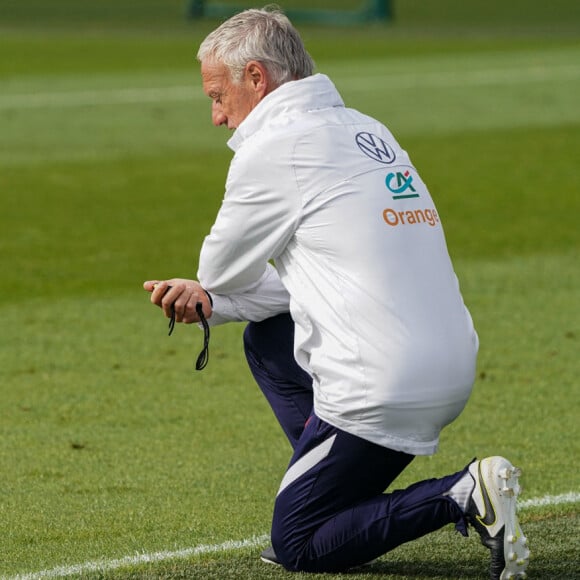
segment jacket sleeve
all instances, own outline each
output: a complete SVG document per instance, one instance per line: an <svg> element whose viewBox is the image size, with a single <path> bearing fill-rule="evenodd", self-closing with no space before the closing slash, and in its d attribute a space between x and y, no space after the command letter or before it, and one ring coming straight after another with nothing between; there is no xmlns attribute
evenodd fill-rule
<svg viewBox="0 0 580 580"><path fill-rule="evenodd" d="M211 294L213 302L213 312L208 321L211 326L233 321L260 321L278 314L289 311L289 295L282 283L275 268L269 263L264 273L256 285L239 294L224 295L216 294Z"/></svg>
<svg viewBox="0 0 580 580"><path fill-rule="evenodd" d="M295 185L291 161L281 154L279 149L248 143L236 153L231 165L226 184L226 192L215 222L202 247L199 260L198 279L205 289L212 294L223 296L241 296L258 292L263 298L266 294L279 295L281 282L278 277L275 286L272 281L272 274L267 272L269 260L274 259L282 252L294 234L301 210L301 201Z"/></svg>

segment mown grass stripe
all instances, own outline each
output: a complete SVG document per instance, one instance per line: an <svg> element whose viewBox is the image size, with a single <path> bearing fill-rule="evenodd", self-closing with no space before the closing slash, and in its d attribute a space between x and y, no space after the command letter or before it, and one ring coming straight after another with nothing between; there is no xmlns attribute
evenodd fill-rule
<svg viewBox="0 0 580 580"><path fill-rule="evenodd" d="M198 86L183 86L153 87L98 90L69 91L7 94L0 96L0 110L11 110L49 108L61 108L145 103L176 102L206 98ZM525 67L467 71L459 72L443 72L418 74L389 74L389 85L391 90L461 86L508 85L532 83L558 82L574 80L580 80L580 66L572 65L563 65L548 67ZM375 81L375 77L362 77L355 75L342 81L340 85L368 90L368 86Z"/></svg>
<svg viewBox="0 0 580 580"><path fill-rule="evenodd" d="M171 87L111 89L107 90L94 90L28 93L7 95L0 97L0 109L66 108L71 107L98 106L125 104L169 102L187 101L198 98L205 97L200 91L196 91L193 86L169 86Z"/></svg>
<svg viewBox="0 0 580 580"><path fill-rule="evenodd" d="M258 547L266 544L269 540L269 534L263 534L242 540L231 540L218 544L201 545L176 551L164 551L147 554L139 554L112 560L102 560L55 568L32 573L21 574L7 579L8 580L39 580L85 574L92 572L104 572L116 570L124 567L189 558L195 556L214 553L219 553ZM548 495L518 502L519 511L532 508L547 507L580 502L580 492L570 492L565 494L555 495Z"/></svg>

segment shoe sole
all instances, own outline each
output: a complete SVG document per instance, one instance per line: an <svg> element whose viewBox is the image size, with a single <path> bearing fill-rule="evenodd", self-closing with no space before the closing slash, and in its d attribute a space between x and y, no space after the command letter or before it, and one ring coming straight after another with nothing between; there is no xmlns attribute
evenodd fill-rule
<svg viewBox="0 0 580 580"><path fill-rule="evenodd" d="M282 564L278 561L261 555L260 558L261 561L272 566L275 566L282 567ZM355 570L360 568L364 568L370 566L378 560L376 559L371 561L370 561L354 567L350 570Z"/></svg>
<svg viewBox="0 0 580 580"><path fill-rule="evenodd" d="M487 467L488 476L496 484L486 491L492 496L492 501L497 512L497 516L504 522L504 536L503 541L505 566L499 580L514 580L527 578L526 570L529 562L530 553L527 540L523 533L516 513L517 501L520 491L519 478L522 474L521 469L515 467L508 461L502 458L491 458L488 465L482 467L482 471ZM497 470L495 465L498 460L504 463Z"/></svg>

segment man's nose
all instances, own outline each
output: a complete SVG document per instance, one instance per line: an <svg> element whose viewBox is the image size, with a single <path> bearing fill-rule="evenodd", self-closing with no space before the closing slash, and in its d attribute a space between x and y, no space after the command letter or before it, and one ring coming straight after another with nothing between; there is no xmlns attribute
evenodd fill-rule
<svg viewBox="0 0 580 580"><path fill-rule="evenodd" d="M212 102L212 121L215 126L219 126L224 124L227 122L227 118L225 114L224 114L220 105Z"/></svg>

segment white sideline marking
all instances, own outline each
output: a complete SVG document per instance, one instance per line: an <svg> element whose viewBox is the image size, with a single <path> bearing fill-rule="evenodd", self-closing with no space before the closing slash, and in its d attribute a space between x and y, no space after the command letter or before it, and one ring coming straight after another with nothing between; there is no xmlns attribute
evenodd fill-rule
<svg viewBox="0 0 580 580"><path fill-rule="evenodd" d="M231 551L258 547L267 543L270 538L269 533L238 541L232 540L219 544L202 545L175 551L165 551L148 554L140 554L112 560L102 560L55 568L32 573L18 574L5 580L40 580L54 578L59 578L91 572L104 572L130 566L187 558L198 555ZM518 502L518 510L524 510L530 508L575 503L580 501L580 492L570 492L565 494L555 495L549 495Z"/></svg>
<svg viewBox="0 0 580 580"><path fill-rule="evenodd" d="M10 110L48 108L63 108L128 104L173 102L199 100L207 98L198 85L182 86L131 88L10 94L0 95L0 110ZM580 67L576 65L561 65L481 70L428 72L420 75L399 73L389 75L389 90L462 86L507 85L554 81L564 81L580 79ZM349 90L368 90L364 80L371 84L379 76L362 77L355 75L341 81L340 86L348 86Z"/></svg>
<svg viewBox="0 0 580 580"><path fill-rule="evenodd" d="M576 492L569 492L569 493L557 495L547 495L540 498L533 498L528 500L518 501L517 505L519 510L537 507L551 506L565 504L580 502L580 493Z"/></svg>
<svg viewBox="0 0 580 580"><path fill-rule="evenodd" d="M236 541L232 540L219 544L202 545L175 551L165 551L148 554L138 554L134 556L127 556L119 559L94 561L68 566L64 566L32 573L22 574L13 577L8 580L38 580L50 578L59 578L74 575L78 575L90 572L104 572L135 565L160 562L177 559L182 559L198 555L257 547L266 543L270 539L269 535L256 536L243 540Z"/></svg>

